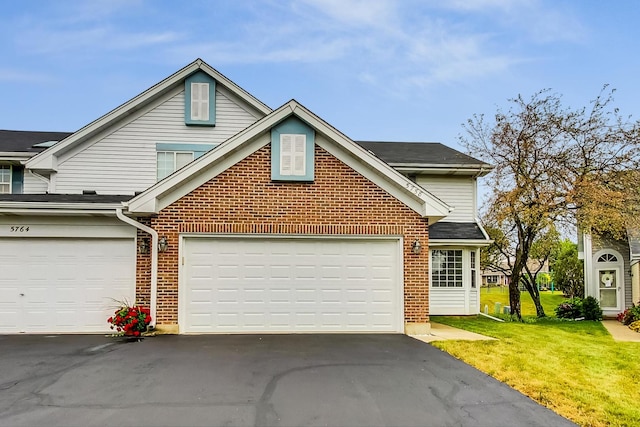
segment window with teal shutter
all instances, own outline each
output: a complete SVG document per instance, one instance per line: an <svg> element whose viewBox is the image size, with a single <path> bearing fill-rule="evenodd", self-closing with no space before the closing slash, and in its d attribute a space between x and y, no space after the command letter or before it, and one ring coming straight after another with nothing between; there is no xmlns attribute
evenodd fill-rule
<svg viewBox="0 0 640 427"><path fill-rule="evenodd" d="M215 99L215 80L210 76L203 72L198 72L188 77L185 81L185 124L199 126L215 126L215 108L216 104Z"/></svg>
<svg viewBox="0 0 640 427"><path fill-rule="evenodd" d="M314 161L315 133L314 129L296 117L290 117L272 128L271 131L271 162L272 180L277 181L298 181L309 182L314 180Z"/></svg>

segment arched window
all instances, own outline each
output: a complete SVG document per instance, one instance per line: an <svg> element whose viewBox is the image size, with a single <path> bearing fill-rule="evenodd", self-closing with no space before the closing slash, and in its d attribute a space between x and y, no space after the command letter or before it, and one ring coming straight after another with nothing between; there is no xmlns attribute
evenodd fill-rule
<svg viewBox="0 0 640 427"><path fill-rule="evenodd" d="M618 258L613 254L609 253L603 253L597 260L597 262L602 263L600 262L605 263L618 262Z"/></svg>

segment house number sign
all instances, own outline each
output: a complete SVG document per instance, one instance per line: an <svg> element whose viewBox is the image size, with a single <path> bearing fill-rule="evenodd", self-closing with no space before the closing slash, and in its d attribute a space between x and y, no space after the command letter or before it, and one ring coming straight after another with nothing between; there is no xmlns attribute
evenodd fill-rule
<svg viewBox="0 0 640 427"><path fill-rule="evenodd" d="M30 228L29 226L10 226L9 228L11 233L24 233L29 232Z"/></svg>

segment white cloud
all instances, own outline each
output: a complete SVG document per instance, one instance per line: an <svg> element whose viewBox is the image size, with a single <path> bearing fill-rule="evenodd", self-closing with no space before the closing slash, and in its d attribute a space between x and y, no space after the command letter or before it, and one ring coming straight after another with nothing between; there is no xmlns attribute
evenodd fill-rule
<svg viewBox="0 0 640 427"><path fill-rule="evenodd" d="M52 78L45 74L22 70L16 69L4 68L0 68L0 82L40 83L52 81Z"/></svg>

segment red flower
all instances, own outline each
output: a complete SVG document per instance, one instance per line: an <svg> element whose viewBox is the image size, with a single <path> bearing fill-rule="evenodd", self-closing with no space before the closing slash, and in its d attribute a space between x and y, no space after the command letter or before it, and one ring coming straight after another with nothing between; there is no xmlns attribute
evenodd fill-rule
<svg viewBox="0 0 640 427"><path fill-rule="evenodd" d="M140 332L136 330L136 331L133 332L134 336L138 337L140 334Z"/></svg>

